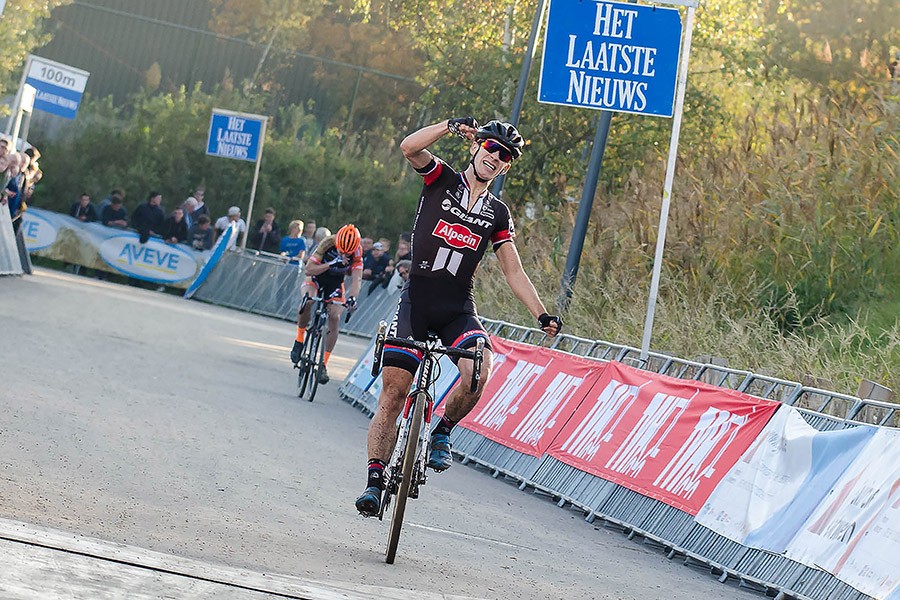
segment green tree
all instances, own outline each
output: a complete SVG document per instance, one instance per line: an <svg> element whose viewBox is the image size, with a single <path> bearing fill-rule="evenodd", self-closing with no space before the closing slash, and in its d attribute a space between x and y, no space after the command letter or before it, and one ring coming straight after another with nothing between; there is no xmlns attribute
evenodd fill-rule
<svg viewBox="0 0 900 600"><path fill-rule="evenodd" d="M14 91L18 82L17 78L21 73L21 69L28 54L48 41L50 34L44 31L44 22L50 15L52 9L72 1L70 0L8 0L2 18L2 26L0 26L0 96ZM7 107L0 107L1 111Z"/></svg>

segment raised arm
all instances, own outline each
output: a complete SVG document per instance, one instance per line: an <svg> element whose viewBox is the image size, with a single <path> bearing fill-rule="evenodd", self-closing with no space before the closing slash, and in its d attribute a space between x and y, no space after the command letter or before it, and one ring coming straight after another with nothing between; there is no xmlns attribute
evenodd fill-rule
<svg viewBox="0 0 900 600"><path fill-rule="evenodd" d="M495 253L498 259L506 281L516 297L523 303L536 320L541 321L541 327L546 334L554 337L559 331L559 323L553 320L544 326L542 317L547 317L546 309L539 297L530 279L524 270L516 246L512 243L505 243L496 249Z"/></svg>
<svg viewBox="0 0 900 600"><path fill-rule="evenodd" d="M407 136L400 144L400 148L404 156L414 168L423 168L432 160L432 155L428 148L446 134L455 133L472 141L477 130L477 121L472 117L449 119L422 128Z"/></svg>

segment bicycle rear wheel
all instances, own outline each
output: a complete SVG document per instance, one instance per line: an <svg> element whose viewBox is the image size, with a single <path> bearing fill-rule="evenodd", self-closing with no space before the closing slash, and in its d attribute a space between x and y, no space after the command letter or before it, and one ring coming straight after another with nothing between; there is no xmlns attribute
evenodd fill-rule
<svg viewBox="0 0 900 600"><path fill-rule="evenodd" d="M317 346L318 328L317 318L314 312L312 318L311 327L307 327L307 333L298 366L299 370L298 379L298 397L305 399L307 394L312 375L311 371L313 363L311 357L314 356L314 350Z"/></svg>
<svg viewBox="0 0 900 600"><path fill-rule="evenodd" d="M416 453L419 446L419 438L422 425L424 410L426 399L420 392L414 399L413 412L409 417L410 421L410 426L403 454L401 478L395 500L390 527L385 560L387 564L393 564L397 549L406 505L412 485L416 459Z"/></svg>
<svg viewBox="0 0 900 600"><path fill-rule="evenodd" d="M298 397L303 398L310 378L310 368L306 345L304 345L304 348L297 366L298 370ZM306 344L312 342L312 336L307 336Z"/></svg>

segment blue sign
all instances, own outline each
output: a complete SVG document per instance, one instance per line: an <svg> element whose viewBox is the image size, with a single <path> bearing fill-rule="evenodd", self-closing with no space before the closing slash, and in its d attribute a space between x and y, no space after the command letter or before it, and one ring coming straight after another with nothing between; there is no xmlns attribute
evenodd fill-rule
<svg viewBox="0 0 900 600"><path fill-rule="evenodd" d="M29 59L25 83L35 88L35 96L33 108L69 119L75 119L90 73L79 69L32 55Z"/></svg>
<svg viewBox="0 0 900 600"><path fill-rule="evenodd" d="M538 98L540 102L613 111L672 117L682 28L678 9L615 2L574 0L552 0L549 11Z"/></svg>
<svg viewBox="0 0 900 600"><path fill-rule="evenodd" d="M225 111L218 111L214 109L211 120L206 154L216 156L256 162L261 144L262 128L266 118L261 116Z"/></svg>

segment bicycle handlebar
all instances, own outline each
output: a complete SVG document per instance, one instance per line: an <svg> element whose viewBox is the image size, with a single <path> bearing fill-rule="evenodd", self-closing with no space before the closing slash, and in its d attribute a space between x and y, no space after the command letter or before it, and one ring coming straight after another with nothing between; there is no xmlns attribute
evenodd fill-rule
<svg viewBox="0 0 900 600"><path fill-rule="evenodd" d="M461 349L453 347L435 346L429 346L427 343L408 339L389 337L385 337L385 343L395 346L418 350L423 353L442 354L457 358L464 358L473 360L477 357L475 351Z"/></svg>
<svg viewBox="0 0 900 600"><path fill-rule="evenodd" d="M382 321L379 325L374 353L376 358L373 363L372 372L373 377L377 376L381 368L383 350L386 343L394 346L417 350L424 354L445 354L451 357L473 360L473 370L470 388L471 393L476 392L479 386L483 361L483 353L485 342L484 338L477 338L475 351L437 345L410 339L386 337L387 324Z"/></svg>

